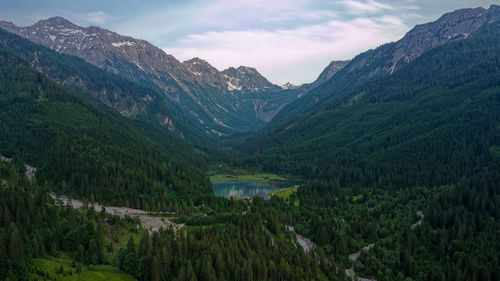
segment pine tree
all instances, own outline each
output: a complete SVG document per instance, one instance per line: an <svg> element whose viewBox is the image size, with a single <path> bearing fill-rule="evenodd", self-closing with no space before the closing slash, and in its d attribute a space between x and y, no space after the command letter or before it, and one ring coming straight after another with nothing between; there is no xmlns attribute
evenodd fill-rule
<svg viewBox="0 0 500 281"><path fill-rule="evenodd" d="M130 253L135 253L136 249L135 248L135 243L132 235L131 234L127 243L127 252Z"/></svg>
<svg viewBox="0 0 500 281"><path fill-rule="evenodd" d="M147 256L151 254L151 248L152 248L150 239L149 234L147 231L145 231L142 236L139 246L139 251L138 253L139 257L143 257Z"/></svg>
<svg viewBox="0 0 500 281"><path fill-rule="evenodd" d="M13 223L11 223L8 231L9 235L8 250L8 255L13 265L16 266L20 264L20 262L24 259L23 254L23 250L22 252L23 247L20 235L17 226Z"/></svg>
<svg viewBox="0 0 500 281"><path fill-rule="evenodd" d="M155 255L152 260L151 267L151 281L160 281L160 276L159 259L159 255Z"/></svg>
<svg viewBox="0 0 500 281"><path fill-rule="evenodd" d="M190 281L197 280L196 274L194 272L193 267L190 261L188 261L186 268L186 272L185 276L186 280Z"/></svg>
<svg viewBox="0 0 500 281"><path fill-rule="evenodd" d="M98 255L98 252L97 245L94 239L92 238L89 243L87 254L88 262L90 264L96 264Z"/></svg>

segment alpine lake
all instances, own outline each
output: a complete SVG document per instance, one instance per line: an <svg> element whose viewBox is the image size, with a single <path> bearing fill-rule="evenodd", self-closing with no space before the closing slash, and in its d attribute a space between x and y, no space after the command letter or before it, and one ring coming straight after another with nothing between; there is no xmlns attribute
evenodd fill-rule
<svg viewBox="0 0 500 281"><path fill-rule="evenodd" d="M270 197L270 193L280 188L278 187L267 184L251 182L247 181L235 180L225 181L217 182L213 183L215 195L228 198L232 197L237 198L252 198L258 196L267 199Z"/></svg>
<svg viewBox="0 0 500 281"><path fill-rule="evenodd" d="M291 181L283 178L266 181L259 179L258 182L254 180L249 180L236 177L237 178L225 178L216 180L212 179L214 194L217 196L229 198L233 197L236 198L243 198L250 199L256 197L260 197L264 199L269 199L272 192L284 188L292 187L300 182L295 181Z"/></svg>

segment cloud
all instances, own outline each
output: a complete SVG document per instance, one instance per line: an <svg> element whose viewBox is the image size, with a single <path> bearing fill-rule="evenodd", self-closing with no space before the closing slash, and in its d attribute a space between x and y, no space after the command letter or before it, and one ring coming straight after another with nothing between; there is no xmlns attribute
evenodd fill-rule
<svg viewBox="0 0 500 281"><path fill-rule="evenodd" d="M182 60L190 59L197 56L205 59L220 70L232 66L244 65L255 67L272 82L282 84L288 81L295 83L311 82L316 78L324 67L333 59L349 59L361 52L379 45L399 38L409 27L395 17L383 17L379 19L359 18L349 21L331 20L325 23L303 26L291 29L278 29L270 31L261 29L254 29L230 31L210 32L189 35L182 39L163 49Z"/></svg>
<svg viewBox="0 0 500 281"><path fill-rule="evenodd" d="M110 18L110 17L107 13L100 11L96 11L98 12L92 12L81 15L80 18L85 21L91 24L100 25L105 25L106 23Z"/></svg>
<svg viewBox="0 0 500 281"><path fill-rule="evenodd" d="M379 12L383 10L390 10L394 9L391 6L383 4L373 0L369 0L365 2L358 1L354 0L344 0L341 2L348 10L348 11L354 14L373 13Z"/></svg>

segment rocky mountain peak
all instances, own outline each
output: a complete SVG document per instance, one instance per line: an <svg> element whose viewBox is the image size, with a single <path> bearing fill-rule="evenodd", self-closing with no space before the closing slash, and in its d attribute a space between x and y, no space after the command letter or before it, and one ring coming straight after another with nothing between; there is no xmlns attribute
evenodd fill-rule
<svg viewBox="0 0 500 281"><path fill-rule="evenodd" d="M300 87L289 82L288 82L284 84L280 87L285 90L292 89L296 89Z"/></svg>
<svg viewBox="0 0 500 281"><path fill-rule="evenodd" d="M232 68L221 72L200 58L194 58L182 63L161 49L154 46L146 41L137 39L94 26L82 27L74 24L61 17L55 17L40 21L29 27L18 27L11 23L0 22L0 27L34 42L48 47L58 52L80 57L88 62L106 70L119 74L161 93L170 101L172 111L183 119L183 123L196 124L199 131L211 135L219 135L235 131L261 126L264 119L268 121L277 113L276 108L282 108L285 103L289 103L294 97L290 95L276 98L274 94L268 98L274 102L267 102L267 97L263 98L262 107L256 107L253 103L254 99L247 96L243 98L239 93L277 90L282 90L279 86L274 85L257 72L255 68L241 66L237 68ZM250 106L256 113L251 116L241 116L240 108ZM268 112L265 119L257 117L257 111Z"/></svg>
<svg viewBox="0 0 500 281"><path fill-rule="evenodd" d="M214 87L221 88L225 88L226 80L220 72L206 61L197 57L195 57L182 63L195 78L199 80L203 83Z"/></svg>
<svg viewBox="0 0 500 281"><path fill-rule="evenodd" d="M55 16L47 19L39 20L36 24L35 22L34 26L54 26L65 27L80 28L77 25L64 18L59 16Z"/></svg>
<svg viewBox="0 0 500 281"><path fill-rule="evenodd" d="M427 51L448 42L467 38L486 24L500 20L500 6L492 5L489 9L479 8L474 8L457 10L453 12L445 14L436 21L416 26L412 29L400 40L394 43L390 43L373 50L364 53L355 58L346 68L348 72L351 72L369 65L383 57L388 57L388 60L380 67L371 71L367 75L370 77L382 73L386 73L391 74L406 64L412 61Z"/></svg>
<svg viewBox="0 0 500 281"><path fill-rule="evenodd" d="M346 66L350 61L348 60L346 61L333 61L322 71L318 77L313 83L304 85L303 88L306 90L311 90L326 82L327 81L340 70Z"/></svg>
<svg viewBox="0 0 500 281"><path fill-rule="evenodd" d="M483 8L468 9L464 9L445 14L436 21L416 26L411 30L400 40L396 43L390 73L397 69L399 63L405 64L413 60L426 51L451 41L458 40L466 38L476 31L486 23L500 19L500 13L499 6L492 6L487 10Z"/></svg>
<svg viewBox="0 0 500 281"><path fill-rule="evenodd" d="M238 68L231 67L221 72L228 80L228 90L241 90L254 91L271 90L275 90L280 89L280 87L271 83L256 70L255 68L243 66L239 66Z"/></svg>
<svg viewBox="0 0 500 281"><path fill-rule="evenodd" d="M194 58L183 62L183 63L194 75L199 76L203 74L206 74L217 75L219 72L216 68L209 64L208 62L197 57Z"/></svg>

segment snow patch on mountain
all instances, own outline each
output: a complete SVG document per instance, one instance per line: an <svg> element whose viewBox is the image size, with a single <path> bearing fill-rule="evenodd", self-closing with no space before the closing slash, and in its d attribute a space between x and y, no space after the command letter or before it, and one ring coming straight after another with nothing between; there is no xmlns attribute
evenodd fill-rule
<svg viewBox="0 0 500 281"><path fill-rule="evenodd" d="M126 41L124 42L115 42L111 43L113 46L118 48L124 46L135 46L135 43L134 42Z"/></svg>
<svg viewBox="0 0 500 281"><path fill-rule="evenodd" d="M227 80L228 90L232 91L236 90L241 91L242 89L242 87L241 86L237 86L231 83L231 78L228 82Z"/></svg>

